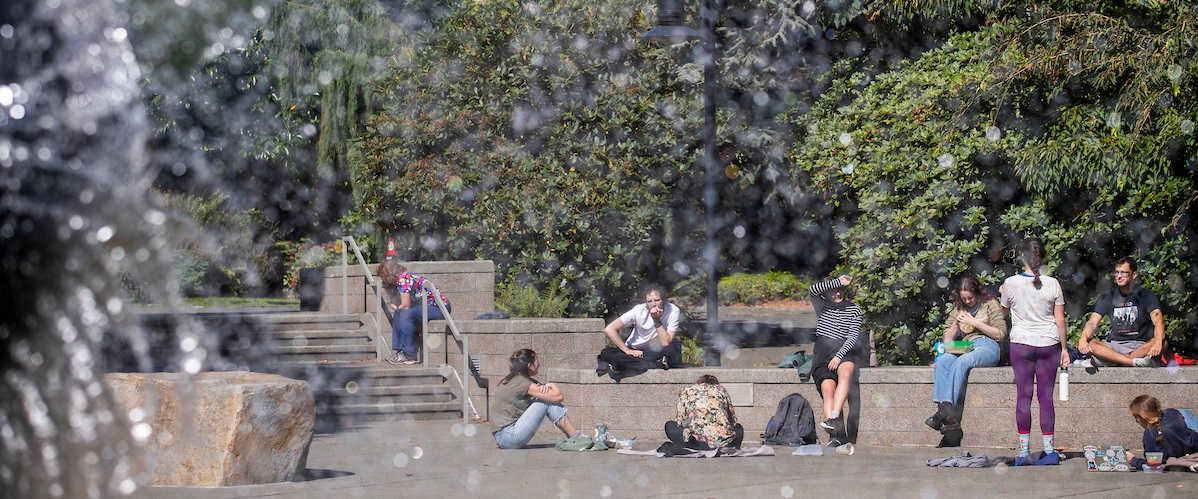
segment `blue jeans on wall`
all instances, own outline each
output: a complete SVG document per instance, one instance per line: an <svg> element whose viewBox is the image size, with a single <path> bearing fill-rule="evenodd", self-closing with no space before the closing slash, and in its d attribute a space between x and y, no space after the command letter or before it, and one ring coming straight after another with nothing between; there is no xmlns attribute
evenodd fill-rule
<svg viewBox="0 0 1198 499"><path fill-rule="evenodd" d="M554 423L558 422L569 410L560 404L550 404L540 401L535 401L529 407L516 421L493 433L494 440L500 449L517 449L526 445L532 438L540 425L542 418L548 417Z"/></svg>
<svg viewBox="0 0 1198 499"><path fill-rule="evenodd" d="M960 355L946 354L939 357L934 366L933 402L948 401L955 405L960 403L959 396L968 378L969 370L975 367L989 367L996 366L1000 358L1001 349L996 341L988 337L979 337L973 341L973 350L968 353Z"/></svg>
<svg viewBox="0 0 1198 499"><path fill-rule="evenodd" d="M392 318L392 349L401 351L410 358L416 358L415 333L422 320L422 306L418 304L412 308L396 311ZM430 304L428 308L428 320L441 320L445 318L439 307ZM447 303L447 310L451 308Z"/></svg>

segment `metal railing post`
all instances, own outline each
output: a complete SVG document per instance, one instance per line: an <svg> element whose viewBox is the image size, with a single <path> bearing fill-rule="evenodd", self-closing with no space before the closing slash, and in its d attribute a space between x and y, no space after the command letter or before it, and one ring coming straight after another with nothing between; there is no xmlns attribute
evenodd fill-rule
<svg viewBox="0 0 1198 499"><path fill-rule="evenodd" d="M342 266L341 270L342 276L342 314L348 314L348 254L349 250L348 246L351 244L356 248L356 242L353 242L353 238L347 236L350 242L346 243L343 239L343 250L341 253Z"/></svg>

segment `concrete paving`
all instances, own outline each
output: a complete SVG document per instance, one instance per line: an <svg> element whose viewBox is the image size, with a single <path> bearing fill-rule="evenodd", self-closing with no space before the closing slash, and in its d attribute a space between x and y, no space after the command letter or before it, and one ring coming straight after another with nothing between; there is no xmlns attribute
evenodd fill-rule
<svg viewBox="0 0 1198 499"><path fill-rule="evenodd" d="M554 435L546 423L527 450L498 450L491 441L489 427L444 421L373 422L333 434L318 434L313 440L303 481L277 484L219 488L152 487L140 491L148 497L190 499L273 497L325 499L404 497L520 497L524 498L569 497L658 497L713 498L772 497L790 498L855 497L886 498L1069 497L1130 498L1198 497L1198 473L1182 472L1149 473L1087 472L1084 458L1074 457L1057 466L969 469L928 467L927 459L971 453L992 458L1015 455L1012 449L979 448L939 449L928 447L859 447L854 455L793 456L793 448L775 446L776 456L727 458L664 458L622 455L612 450L600 452L564 452L553 449ZM661 441L639 442L639 449L654 449Z"/></svg>

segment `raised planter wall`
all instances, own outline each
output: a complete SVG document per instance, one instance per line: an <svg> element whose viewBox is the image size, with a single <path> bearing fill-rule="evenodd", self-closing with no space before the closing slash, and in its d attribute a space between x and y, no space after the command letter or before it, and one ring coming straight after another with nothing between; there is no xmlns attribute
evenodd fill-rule
<svg viewBox="0 0 1198 499"><path fill-rule="evenodd" d="M577 318L571 319L512 318L495 320L454 320L458 330L469 337L469 353L479 359L479 375L471 377L471 399L481 415L486 418L489 401L488 388L493 389L501 379L509 373L511 354L519 349L530 348L537 352L543 371L554 366L578 369L589 365L591 378L595 377L596 354L604 347L604 322L600 319ZM461 351L448 331L447 321L429 321L429 364L434 365L444 363L459 369L462 364ZM542 381L548 381L548 376L537 376Z"/></svg>
<svg viewBox="0 0 1198 499"><path fill-rule="evenodd" d="M802 394L814 407L817 422L823 420L822 402L813 382L800 383L794 369L691 368L653 371L615 383L606 377L596 378L593 369L565 369L549 367L544 378L558 384L565 394L572 421L582 429L604 421L618 438L636 438L649 445L665 441L663 423L676 417L677 393L704 373L714 374L732 393L739 422L746 427L746 441L759 440L780 399L793 391ZM1170 370L1165 368L1105 368L1095 374L1071 373L1069 401L1055 400L1056 424L1056 445L1079 451L1084 444L1116 444L1140 449L1142 432L1126 408L1135 396L1146 393L1156 396L1168 407L1198 408L1198 366ZM861 418L858 445L937 445L941 435L925 426L923 421L935 411L931 399L933 370L929 367L880 367L861 370ZM976 368L971 373L963 424L965 447L1013 448L1017 443L1015 423L1015 385L1010 367ZM1038 403L1032 400L1032 449L1038 449L1040 433ZM827 435L819 431L821 442Z"/></svg>
<svg viewBox="0 0 1198 499"><path fill-rule="evenodd" d="M494 296L495 292L494 263L489 260L473 261L452 261L402 262L411 273L421 275L432 281L451 302L453 309L452 315L456 318L473 318L483 313L495 310ZM318 311L337 313L377 313L377 302L372 286L368 286L361 265L350 265L344 269L340 266L326 267L324 271L324 295ZM343 281L348 282L348 311L343 306ZM370 272L377 277L378 264L369 264Z"/></svg>

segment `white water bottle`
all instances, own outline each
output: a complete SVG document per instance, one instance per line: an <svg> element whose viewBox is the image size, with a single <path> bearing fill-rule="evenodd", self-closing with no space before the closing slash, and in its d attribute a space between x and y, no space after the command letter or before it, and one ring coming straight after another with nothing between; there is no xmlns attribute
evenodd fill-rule
<svg viewBox="0 0 1198 499"><path fill-rule="evenodd" d="M1069 381L1067 369L1061 369L1059 376L1059 400L1064 401L1069 401L1069 388L1068 381Z"/></svg>

